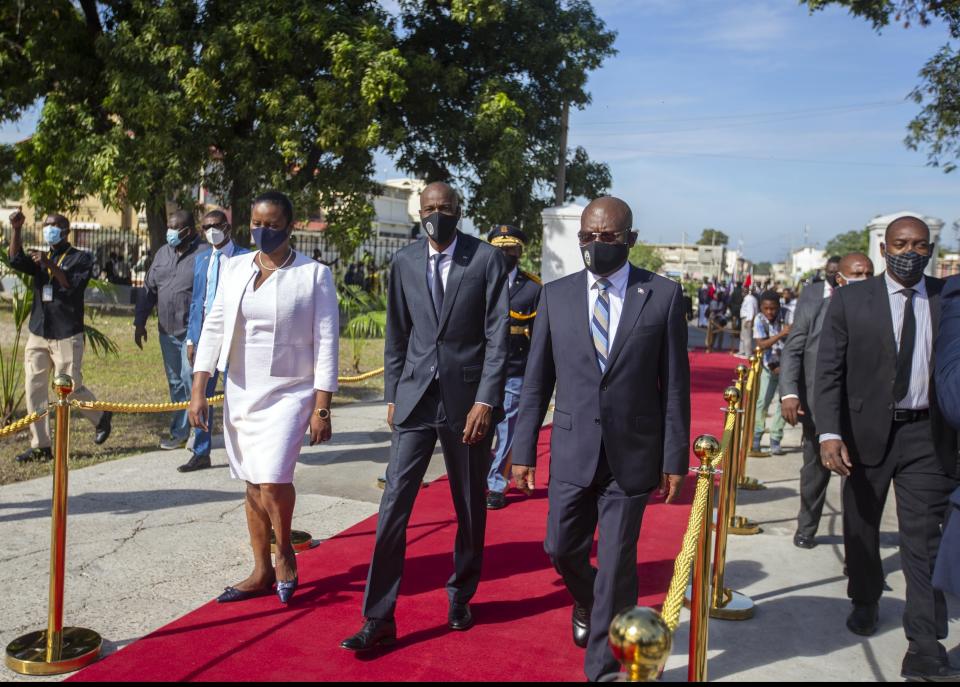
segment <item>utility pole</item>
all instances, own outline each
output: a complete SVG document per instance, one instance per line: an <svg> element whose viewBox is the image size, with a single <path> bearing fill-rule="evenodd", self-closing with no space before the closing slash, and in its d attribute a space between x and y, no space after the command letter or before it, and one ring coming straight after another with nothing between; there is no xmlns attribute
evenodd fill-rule
<svg viewBox="0 0 960 687"><path fill-rule="evenodd" d="M569 101L564 100L562 108L561 121L561 128L559 157L557 169L555 199L555 203L557 207L563 206L565 202L566 174L566 165L569 119Z"/></svg>

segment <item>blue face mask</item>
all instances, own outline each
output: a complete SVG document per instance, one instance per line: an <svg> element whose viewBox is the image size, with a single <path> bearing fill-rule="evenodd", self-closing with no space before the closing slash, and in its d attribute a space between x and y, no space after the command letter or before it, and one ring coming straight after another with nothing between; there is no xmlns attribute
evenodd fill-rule
<svg viewBox="0 0 960 687"><path fill-rule="evenodd" d="M60 227L53 225L45 225L43 228L43 233L44 241L50 246L54 246L60 243L63 238L63 231Z"/></svg>
<svg viewBox="0 0 960 687"><path fill-rule="evenodd" d="M279 248L287 239L288 235L286 230L279 230L262 227L251 227L251 235L258 249L268 254L273 252Z"/></svg>
<svg viewBox="0 0 960 687"><path fill-rule="evenodd" d="M182 243L182 239L180 236L180 231L173 229L168 229L166 233L166 240L169 245L174 248L178 247Z"/></svg>

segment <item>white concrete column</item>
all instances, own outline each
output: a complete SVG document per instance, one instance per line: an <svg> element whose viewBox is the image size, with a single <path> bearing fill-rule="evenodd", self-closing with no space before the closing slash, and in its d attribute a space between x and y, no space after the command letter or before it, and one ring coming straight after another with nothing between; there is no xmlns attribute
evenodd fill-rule
<svg viewBox="0 0 960 687"><path fill-rule="evenodd" d="M584 265L579 249L577 234L580 229L580 218L585 208L574 203L560 207L547 208L541 213L543 226L541 277L545 283L582 270Z"/></svg>

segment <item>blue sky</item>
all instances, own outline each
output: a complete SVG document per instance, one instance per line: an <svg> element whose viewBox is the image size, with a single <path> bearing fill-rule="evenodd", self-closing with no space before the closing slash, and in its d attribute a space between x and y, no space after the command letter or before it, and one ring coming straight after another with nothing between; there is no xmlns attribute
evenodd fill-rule
<svg viewBox="0 0 960 687"><path fill-rule="evenodd" d="M617 33L618 54L591 76L592 106L572 114L570 141L611 166L615 193L631 203L642 239L654 243L696 239L705 226L726 230L735 246L741 238L747 256L757 260L781 260L792 246L802 246L807 225L811 243L822 245L838 232L863 227L872 216L908 209L943 218L948 228L960 215L960 172L949 175L925 166L926 154L907 150L901 143L917 106L905 100L925 62L948 38L941 26L905 29L894 25L878 35L867 22L836 8L812 15L794 0L593 0L598 13ZM0 128L0 141L18 140L32 133L35 116ZM377 173L382 179L396 174L387 160L381 160ZM955 238L949 230L944 238L953 245Z"/></svg>

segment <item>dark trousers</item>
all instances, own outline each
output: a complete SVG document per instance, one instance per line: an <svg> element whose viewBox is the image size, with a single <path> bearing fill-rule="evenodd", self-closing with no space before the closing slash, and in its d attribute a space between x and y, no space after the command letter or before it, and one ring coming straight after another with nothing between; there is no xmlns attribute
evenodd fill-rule
<svg viewBox="0 0 960 687"><path fill-rule="evenodd" d="M585 673L589 680L596 680L605 674L618 671L619 667L608 645L608 627L617 613L636 605L638 594L637 545L643 513L650 493L629 497L616 482L608 466L605 455L601 455L598 471L591 485L585 488L554 479L550 479L548 524L545 549L577 604L591 609L589 638L585 663ZM598 569L591 566L590 557L595 532L599 526Z"/></svg>
<svg viewBox="0 0 960 687"><path fill-rule="evenodd" d="M936 657L940 650L938 640L947 637L947 609L943 594L932 587L931 579L941 538L941 530L950 494L956 486L956 481L946 475L935 453L929 419L915 422L894 424L883 461L879 465L871 467L855 464L844 485L843 495L844 539L849 577L848 594L855 604L875 604L882 594L884 577L879 545L880 523L891 480L895 489L900 540L900 555L907 586L903 625L912 649Z"/></svg>
<svg viewBox="0 0 960 687"><path fill-rule="evenodd" d="M446 423L438 385L434 383L408 420L394 429L384 492L380 506L375 546L369 570L362 615L367 618L389 619L393 617L402 577L406 547L406 529L418 493L438 440L441 444L458 523L454 549L454 572L447 585L450 602L467 603L476 593L481 573L487 512L485 503L488 473L491 460L492 433L475 446L462 444L462 433L453 431Z"/></svg>
<svg viewBox="0 0 960 687"><path fill-rule="evenodd" d="M797 533L812 538L816 535L821 518L831 474L831 472L821 464L818 435L812 421L804 419L802 423L803 435L803 465L800 472L800 497L801 503L798 518Z"/></svg>

